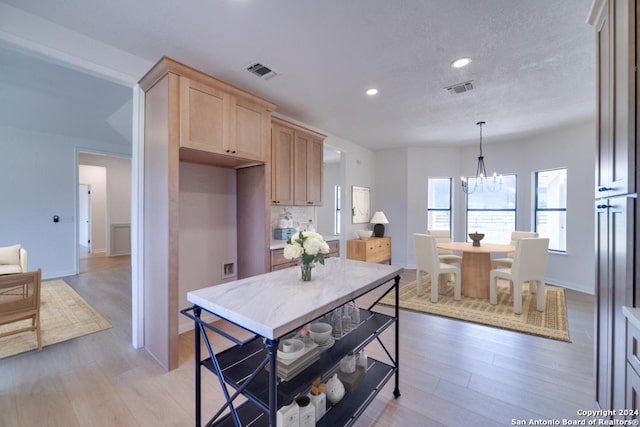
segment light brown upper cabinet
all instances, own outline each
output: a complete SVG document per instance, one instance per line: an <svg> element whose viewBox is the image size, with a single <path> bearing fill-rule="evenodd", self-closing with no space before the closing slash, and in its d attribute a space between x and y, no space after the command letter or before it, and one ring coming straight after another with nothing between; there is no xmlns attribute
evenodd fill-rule
<svg viewBox="0 0 640 427"><path fill-rule="evenodd" d="M323 186L323 146L326 136L273 117L272 122L272 204L306 206L322 206Z"/></svg>
<svg viewBox="0 0 640 427"><path fill-rule="evenodd" d="M292 128L273 123L272 128L271 154L272 190L272 204L293 205L293 154L294 132Z"/></svg>
<svg viewBox="0 0 640 427"><path fill-rule="evenodd" d="M184 76L180 76L180 147L235 158L258 162L267 162L269 155L269 144L270 112L264 105L220 88L199 82Z"/></svg>

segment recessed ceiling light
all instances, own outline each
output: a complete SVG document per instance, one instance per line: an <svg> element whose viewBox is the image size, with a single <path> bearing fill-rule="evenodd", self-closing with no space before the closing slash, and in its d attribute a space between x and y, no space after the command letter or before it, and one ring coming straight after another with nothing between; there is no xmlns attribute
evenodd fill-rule
<svg viewBox="0 0 640 427"><path fill-rule="evenodd" d="M472 62L471 58L465 57L454 60L451 64L451 68L461 68L466 66L470 63Z"/></svg>
<svg viewBox="0 0 640 427"><path fill-rule="evenodd" d="M366 92L365 92L367 95L372 96L378 94L378 90L374 88L369 88L371 89L366 90Z"/></svg>

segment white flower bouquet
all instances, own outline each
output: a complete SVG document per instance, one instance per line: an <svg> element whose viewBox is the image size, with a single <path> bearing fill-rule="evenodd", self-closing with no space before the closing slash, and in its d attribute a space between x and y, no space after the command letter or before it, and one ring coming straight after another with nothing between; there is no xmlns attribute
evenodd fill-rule
<svg viewBox="0 0 640 427"><path fill-rule="evenodd" d="M306 281L310 280L311 270L311 263L318 262L324 265L324 255L330 252L330 247L320 234L312 231L302 231L289 237L284 249L284 257L287 259L301 258L302 280Z"/></svg>

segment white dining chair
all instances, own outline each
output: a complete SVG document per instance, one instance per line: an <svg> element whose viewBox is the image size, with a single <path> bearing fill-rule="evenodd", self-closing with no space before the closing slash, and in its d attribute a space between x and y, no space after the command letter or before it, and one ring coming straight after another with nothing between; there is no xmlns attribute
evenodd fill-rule
<svg viewBox="0 0 640 427"><path fill-rule="evenodd" d="M462 260L462 257L458 255L455 255L453 251L437 248L438 256L441 262L449 264L456 263L461 264ZM435 237L436 244L451 241L450 234L450 230L437 230L429 229L426 234Z"/></svg>
<svg viewBox="0 0 640 427"><path fill-rule="evenodd" d="M529 289L531 293L537 293L536 304L538 311L544 311L546 299L545 290L545 277L547 264L549 240L548 238L522 238L517 240L515 254L513 260L513 264L511 268L500 268L491 270L490 275L490 304L497 304L497 283L498 279L502 279L510 281L510 288L513 299L514 313L521 314L522 310L522 295L524 283L529 281Z"/></svg>
<svg viewBox="0 0 640 427"><path fill-rule="evenodd" d="M498 258L492 259L492 268L511 268L513 263L514 253L509 253L503 258ZM538 232L520 231L513 231L511 234L511 239L510 246L516 246L517 240L524 238L535 238L539 237Z"/></svg>
<svg viewBox="0 0 640 427"><path fill-rule="evenodd" d="M460 267L440 262L437 251L435 237L425 234L413 233L416 261L417 296L424 296L423 274L429 274L431 282L431 301L435 304L438 300L438 296L439 292L443 292L446 285L438 280L441 274L450 274L454 275L454 300L461 300L461 272Z"/></svg>

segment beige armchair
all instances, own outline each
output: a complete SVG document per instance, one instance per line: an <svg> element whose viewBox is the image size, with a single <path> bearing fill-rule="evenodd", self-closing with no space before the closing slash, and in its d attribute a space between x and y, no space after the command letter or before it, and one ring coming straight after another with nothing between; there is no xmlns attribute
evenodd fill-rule
<svg viewBox="0 0 640 427"><path fill-rule="evenodd" d="M3 275L0 278L0 325L10 324L11 323L31 320L31 324L2 333L0 333L0 337L12 335L35 330L36 334L38 351L42 351L42 343L40 323L40 300L41 278L41 269L36 270L38 271Z"/></svg>
<svg viewBox="0 0 640 427"><path fill-rule="evenodd" d="M537 311L545 311L546 296L545 291L545 278L547 265L549 238L524 238L518 240L516 244L516 250L512 268L500 268L491 270L490 275L490 304L497 304L497 280L502 279L510 281L513 298L513 312L517 314L522 314L522 294L524 283L529 281L529 289L532 294L537 292Z"/></svg>
<svg viewBox="0 0 640 427"><path fill-rule="evenodd" d="M514 253L508 253L506 258L498 258L492 259L492 268L511 268L513 263ZM539 237L538 232L518 231L513 231L511 234L511 239L510 246L516 246L517 239L528 238L535 238Z"/></svg>
<svg viewBox="0 0 640 427"><path fill-rule="evenodd" d="M424 273L430 275L431 285L431 301L435 304L438 300L438 294L443 293L445 284L439 280L440 275L450 274L454 274L454 300L461 300L461 272L460 267L443 263L439 260L436 247L435 238L429 235L416 233L413 236L415 249L416 265L417 295L420 296L424 295L424 290L422 274Z"/></svg>
<svg viewBox="0 0 640 427"><path fill-rule="evenodd" d="M0 275L27 272L27 251L18 244L5 247L0 247Z"/></svg>

